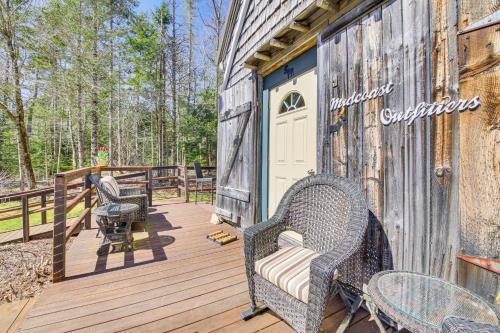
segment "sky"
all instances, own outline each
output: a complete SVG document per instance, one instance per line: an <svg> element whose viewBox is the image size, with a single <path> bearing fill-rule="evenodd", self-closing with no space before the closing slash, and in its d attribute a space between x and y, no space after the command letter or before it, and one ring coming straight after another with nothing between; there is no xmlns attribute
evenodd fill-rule
<svg viewBox="0 0 500 333"><path fill-rule="evenodd" d="M205 19L209 17L207 13L209 10L208 0L195 0L194 21L194 25L195 31L197 31L199 36L203 34L204 29L200 16L201 14ZM168 0L139 0L138 3L137 12L144 11L150 11L160 6L160 4L164 1L170 6L171 2ZM177 0L177 12L179 16L179 21L183 21L185 17L184 0ZM224 0L224 6L222 7L227 7L229 0Z"/></svg>
<svg viewBox="0 0 500 333"><path fill-rule="evenodd" d="M144 11L149 11L154 8L159 6L161 4L162 0L140 0L139 3L138 9Z"/></svg>

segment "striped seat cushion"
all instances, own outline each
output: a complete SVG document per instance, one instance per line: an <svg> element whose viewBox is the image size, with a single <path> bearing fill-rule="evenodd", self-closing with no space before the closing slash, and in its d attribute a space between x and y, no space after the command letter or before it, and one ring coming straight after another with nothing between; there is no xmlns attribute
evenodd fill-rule
<svg viewBox="0 0 500 333"><path fill-rule="evenodd" d="M291 247L283 248L272 254L255 262L255 270L261 277L277 286L284 291L305 303L308 302L310 271L310 265L312 260L321 254L309 249L301 247Z"/></svg>

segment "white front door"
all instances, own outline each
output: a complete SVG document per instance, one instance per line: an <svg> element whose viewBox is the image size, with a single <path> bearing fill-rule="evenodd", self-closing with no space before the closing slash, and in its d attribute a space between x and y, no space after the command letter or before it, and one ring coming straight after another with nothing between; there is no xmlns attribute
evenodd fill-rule
<svg viewBox="0 0 500 333"><path fill-rule="evenodd" d="M316 172L316 159L317 95L317 78L316 69L312 69L271 90L269 102L270 117L269 122L269 188L268 199L269 217L273 215L283 195L289 187L297 181L307 176L310 171Z"/></svg>

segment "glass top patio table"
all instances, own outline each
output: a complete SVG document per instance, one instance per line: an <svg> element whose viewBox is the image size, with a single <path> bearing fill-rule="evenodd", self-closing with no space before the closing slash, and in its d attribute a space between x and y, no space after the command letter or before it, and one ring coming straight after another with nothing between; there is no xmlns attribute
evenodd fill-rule
<svg viewBox="0 0 500 333"><path fill-rule="evenodd" d="M444 319L449 316L460 317L483 323L498 325L499 321L496 312L488 303L478 296L461 287L438 278L416 273L392 271L386 271L377 274L371 279L368 288L369 297L376 307L383 311L389 317L405 328L419 332L439 332Z"/></svg>

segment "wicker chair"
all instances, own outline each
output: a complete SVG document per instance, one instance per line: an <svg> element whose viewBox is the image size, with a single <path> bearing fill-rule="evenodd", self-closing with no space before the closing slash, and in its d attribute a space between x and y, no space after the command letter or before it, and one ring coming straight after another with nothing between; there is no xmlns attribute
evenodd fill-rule
<svg viewBox="0 0 500 333"><path fill-rule="evenodd" d="M467 319L455 317L448 317L444 320L441 331L443 333L500 333L500 326L494 325L475 322Z"/></svg>
<svg viewBox="0 0 500 333"><path fill-rule="evenodd" d="M142 192L141 188L119 188L119 193L114 194L105 186L102 185L100 172L89 175L91 183L95 186L97 192L98 198L98 202L99 206L101 206L110 203L120 204L125 203L133 203L139 205L140 208L137 213L135 213L133 220L136 222L146 222L147 218L148 204L148 196Z"/></svg>
<svg viewBox="0 0 500 333"><path fill-rule="evenodd" d="M256 306L257 301L262 302L291 325L297 332L318 332L323 318L326 305L331 295L340 290L342 285L347 285L361 291L366 278L357 267L362 266L365 259L360 253L368 222L368 208L358 186L347 179L328 175L318 175L305 178L293 185L284 195L273 217L268 221L247 228L244 232L246 268L251 304L250 309L242 314L243 319L248 319L265 308ZM310 262L308 278L309 288L307 300L302 301L259 275L255 268L256 262L278 252L278 235L287 230L292 230L302 235L305 251L313 251L317 254ZM355 307L359 308L360 300Z"/></svg>

